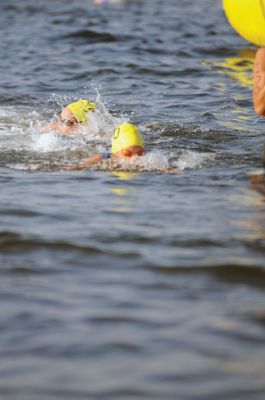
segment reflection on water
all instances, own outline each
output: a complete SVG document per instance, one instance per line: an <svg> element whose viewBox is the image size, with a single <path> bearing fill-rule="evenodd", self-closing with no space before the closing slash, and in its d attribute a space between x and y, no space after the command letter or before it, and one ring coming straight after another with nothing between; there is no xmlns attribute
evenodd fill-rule
<svg viewBox="0 0 265 400"><path fill-rule="evenodd" d="M129 0L91 0L92 3L96 5L109 4L124 4L128 3Z"/></svg>
<svg viewBox="0 0 265 400"><path fill-rule="evenodd" d="M239 223L243 230L241 234L242 239L246 241L246 246L253 246L263 252L265 251L265 242L264 244L265 236L265 178L264 169L253 171L248 174L249 179L249 183L247 187L247 191L245 195L239 196L233 200L238 201L239 205L244 206L251 211L251 217L246 219L241 219ZM255 264L254 260L252 264Z"/></svg>
<svg viewBox="0 0 265 400"><path fill-rule="evenodd" d="M130 193L130 191L125 189L119 188L115 189L112 189L112 193L116 196L112 201L112 205L110 209L110 211L117 213L126 213L133 212L134 204L130 198L128 197Z"/></svg>
<svg viewBox="0 0 265 400"><path fill-rule="evenodd" d="M254 61L255 59L256 49L248 48L244 49L240 49L237 53L237 57L232 57L226 58L223 62L214 64L217 67L221 67L218 73L226 75L232 79L238 80L242 87L252 87L253 81L252 73Z"/></svg>
<svg viewBox="0 0 265 400"><path fill-rule="evenodd" d="M136 193L136 189L132 187L124 187L119 183L118 187L111 188L111 192L115 195L112 199L112 206L110 210L117 213L128 213L134 211L135 205L132 195ZM130 172L124 171L113 171L112 174L118 178L117 182L121 181L125 182L127 181L131 181L139 175L139 173Z"/></svg>
<svg viewBox="0 0 265 400"><path fill-rule="evenodd" d="M124 171L112 171L113 175L115 175L120 180L122 180L127 181L132 180L140 174L136 172Z"/></svg>
<svg viewBox="0 0 265 400"><path fill-rule="evenodd" d="M249 109L245 109L241 107L236 106L231 109L231 113L228 120L223 121L223 125L229 129L233 130L234 131L238 131L239 133L245 130L245 124L253 121L253 116ZM245 98L242 94L238 94L234 96L234 97L237 102L244 102ZM255 127L253 127L252 130L255 131ZM251 127L249 130L251 131Z"/></svg>
<svg viewBox="0 0 265 400"><path fill-rule="evenodd" d="M255 59L256 49L248 48L238 50L236 57L229 57L225 58L222 62L214 62L206 60L202 63L209 65L210 68L214 68L219 74L227 76L233 80L237 80L242 87L252 87L253 82L252 73L254 61Z"/></svg>
<svg viewBox="0 0 265 400"><path fill-rule="evenodd" d="M253 66L256 52L256 48L244 48L237 51L236 56L224 58L222 61L212 61L206 60L201 62L213 71L221 76L227 77L230 79L228 80L217 81L211 86L216 90L231 97L235 102L228 115L223 116L223 123L229 130L236 131L244 131L247 125L249 130L252 130L253 114L252 106ZM240 85L243 88L248 89L249 96L246 98L246 93L239 90L236 91L231 94L231 89L235 83ZM249 98L251 107L244 107L244 104ZM253 127L253 131L255 131L256 127Z"/></svg>
<svg viewBox="0 0 265 400"><path fill-rule="evenodd" d="M250 183L249 187L253 189L259 193L260 195L261 193L261 199L264 203L265 201L265 170L263 169L258 169L260 170L256 170L248 174L250 182Z"/></svg>
<svg viewBox="0 0 265 400"><path fill-rule="evenodd" d="M248 225L250 230L255 233L257 240L265 241L265 173L264 169L260 169L252 172L248 174L249 180L250 180L249 187L256 194L253 199L249 199L249 203L252 207L255 214L255 220L254 218L248 221ZM263 243L263 249L265 252L265 243ZM259 244L262 245L262 243Z"/></svg>

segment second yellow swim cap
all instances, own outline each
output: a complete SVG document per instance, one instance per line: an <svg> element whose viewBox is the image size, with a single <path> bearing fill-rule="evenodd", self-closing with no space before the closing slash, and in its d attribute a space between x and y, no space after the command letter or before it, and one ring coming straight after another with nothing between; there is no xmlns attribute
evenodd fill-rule
<svg viewBox="0 0 265 400"><path fill-rule="evenodd" d="M143 147L143 143L142 138L138 129L134 124L126 123L120 125L114 130L114 134L112 140L112 153L116 153L120 151L121 150L134 145Z"/></svg>
<svg viewBox="0 0 265 400"><path fill-rule="evenodd" d="M72 113L78 122L83 122L88 120L88 118L87 113L95 110L96 106L94 103L91 103L86 100L79 100L75 102L68 105L67 106L67 107Z"/></svg>
<svg viewBox="0 0 265 400"><path fill-rule="evenodd" d="M231 24L238 33L244 38L254 44L258 46L265 46L265 0L223 0L223 6L226 15Z"/></svg>

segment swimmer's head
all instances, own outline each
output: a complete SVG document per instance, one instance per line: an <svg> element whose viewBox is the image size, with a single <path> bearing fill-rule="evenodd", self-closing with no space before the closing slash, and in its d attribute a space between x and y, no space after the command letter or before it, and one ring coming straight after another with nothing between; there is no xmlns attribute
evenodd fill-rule
<svg viewBox="0 0 265 400"><path fill-rule="evenodd" d="M125 123L120 125L114 130L114 134L112 138L112 153L116 153L123 152L125 156L131 156L135 154L140 155L144 153L143 147L143 143L142 138L138 129L134 124ZM128 155L124 153L128 150Z"/></svg>
<svg viewBox="0 0 265 400"><path fill-rule="evenodd" d="M95 111L96 105L93 103L91 103L86 100L79 100L75 102L68 105L67 106L65 110L71 111L70 112L76 121L80 123L88 120L88 116L87 113L90 112ZM68 118L67 116L64 118Z"/></svg>

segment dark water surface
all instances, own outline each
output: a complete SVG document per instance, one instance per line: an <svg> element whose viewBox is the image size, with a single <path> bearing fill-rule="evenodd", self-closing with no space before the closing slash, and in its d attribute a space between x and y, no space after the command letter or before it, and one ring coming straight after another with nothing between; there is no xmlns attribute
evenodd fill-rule
<svg viewBox="0 0 265 400"><path fill-rule="evenodd" d="M0 398L6 400L103 399L173 400L178 399L262 400L265 394L265 198L251 186L248 174L259 167L264 138L264 121L255 116L252 105L251 71L255 49L234 33L224 17L220 0L139 0L97 5L88 0L0 0L0 180L1 188L0 221L0 358ZM59 172L57 166L80 160L89 154L108 148L113 127L125 120L139 124L149 153L143 159L145 172L116 172L99 168L77 172ZM63 105L85 96L98 105L89 130L82 130L74 137L62 137L55 133L40 133L40 125L53 118ZM177 175L156 173L155 169L160 165L184 167L184 173Z"/></svg>

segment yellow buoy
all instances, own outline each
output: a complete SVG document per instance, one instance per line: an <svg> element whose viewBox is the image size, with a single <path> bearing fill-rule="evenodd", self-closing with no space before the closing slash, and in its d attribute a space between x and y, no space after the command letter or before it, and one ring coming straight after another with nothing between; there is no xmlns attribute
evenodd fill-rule
<svg viewBox="0 0 265 400"><path fill-rule="evenodd" d="M244 38L250 42L258 46L265 46L265 0L223 0L223 7L225 11L227 17L234 29Z"/></svg>

